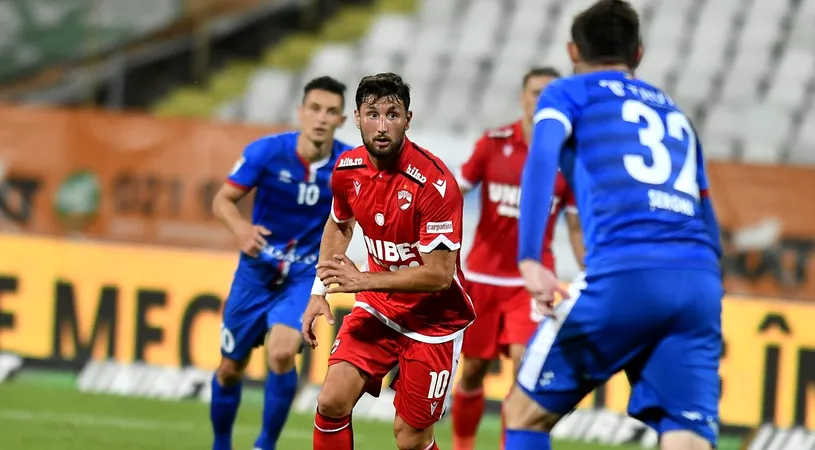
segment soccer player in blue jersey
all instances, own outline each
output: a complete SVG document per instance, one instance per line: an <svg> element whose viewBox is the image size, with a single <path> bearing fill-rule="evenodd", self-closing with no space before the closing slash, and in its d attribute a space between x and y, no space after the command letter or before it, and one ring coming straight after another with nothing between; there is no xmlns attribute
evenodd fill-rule
<svg viewBox="0 0 815 450"><path fill-rule="evenodd" d="M577 75L552 82L539 98L532 143L523 178L520 209L519 266L527 287L542 313L549 315L530 342L513 389L505 404L507 450L551 448L548 432L588 394L619 371L625 371L632 388L627 412L658 431L662 450L705 450L716 446L720 387L718 372L721 349L721 298L719 227L710 201L701 147L689 119L662 90L632 76L642 56L638 14L626 1L601 0L574 18L568 50ZM568 293L559 288L556 276L540 263L541 247L550 203L558 165L574 187L587 247L585 279ZM566 298L553 308L555 291Z"/></svg>
<svg viewBox="0 0 815 450"><path fill-rule="evenodd" d="M334 139L334 131L346 120L343 114L345 85L329 77L311 80L305 87L302 103L298 108L300 131L264 137L248 145L213 202L213 213L236 235L241 247L240 260L225 307L221 332L221 361L213 379L210 413L214 434L213 450L232 450L231 435L241 397L241 379L252 349L266 342L269 370L266 380L262 430L255 444L256 449L273 450L286 420L297 389L295 357L302 345L301 322L316 275L316 264L325 221L330 213L332 197L330 179L337 157L351 147ZM252 189L256 190L252 222L241 216L236 204Z"/></svg>

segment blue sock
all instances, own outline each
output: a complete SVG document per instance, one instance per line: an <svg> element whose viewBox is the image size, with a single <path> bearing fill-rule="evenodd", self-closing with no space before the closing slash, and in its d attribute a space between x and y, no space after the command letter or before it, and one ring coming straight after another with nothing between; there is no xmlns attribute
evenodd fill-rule
<svg viewBox="0 0 815 450"><path fill-rule="evenodd" d="M297 390L298 380L295 368L285 374L277 374L271 371L268 373L265 385L262 431L255 443L255 448L263 450L275 450L278 439L285 424Z"/></svg>
<svg viewBox="0 0 815 450"><path fill-rule="evenodd" d="M505 449L508 450L551 450L551 444L549 434L545 432L525 430L506 430Z"/></svg>
<svg viewBox="0 0 815 450"><path fill-rule="evenodd" d="M242 383L230 386L221 386L214 376L211 384L212 390L210 409L210 417L214 434L214 441L212 450L232 450L232 431L241 399Z"/></svg>

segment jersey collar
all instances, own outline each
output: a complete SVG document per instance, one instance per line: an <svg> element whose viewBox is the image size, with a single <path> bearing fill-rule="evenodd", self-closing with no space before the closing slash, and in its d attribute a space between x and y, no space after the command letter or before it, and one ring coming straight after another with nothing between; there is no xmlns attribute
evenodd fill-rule
<svg viewBox="0 0 815 450"><path fill-rule="evenodd" d="M392 168L380 171L376 169L370 159L370 156L366 150L364 158L368 167L368 176L371 178L389 179L401 172L405 172L410 164L409 163L410 157L414 149L414 144L405 136L402 150L397 160L396 165Z"/></svg>

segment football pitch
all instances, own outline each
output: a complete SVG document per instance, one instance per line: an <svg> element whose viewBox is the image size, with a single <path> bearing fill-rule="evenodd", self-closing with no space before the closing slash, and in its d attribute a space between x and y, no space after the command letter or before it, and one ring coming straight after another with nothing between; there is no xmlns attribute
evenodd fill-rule
<svg viewBox="0 0 815 450"><path fill-rule="evenodd" d="M182 401L178 402L82 393L77 391L73 382L26 378L0 384L0 448L7 450L41 449L58 450L125 450L148 449L200 450L210 448L211 443L207 404L196 401ZM248 390L245 394L235 431L234 450L250 450L259 429L262 403L260 392ZM386 422L354 421L357 450L376 450L395 448L390 425ZM292 414L277 449L284 450L310 450L313 416L309 414ZM494 416L484 418L477 449L482 450L500 449L500 424ZM632 450L639 447L616 447L584 443L558 442L554 448L568 450L592 450L621 449ZM443 450L451 450L449 421L442 421L437 428L438 443ZM735 449L737 446L721 445L721 449Z"/></svg>

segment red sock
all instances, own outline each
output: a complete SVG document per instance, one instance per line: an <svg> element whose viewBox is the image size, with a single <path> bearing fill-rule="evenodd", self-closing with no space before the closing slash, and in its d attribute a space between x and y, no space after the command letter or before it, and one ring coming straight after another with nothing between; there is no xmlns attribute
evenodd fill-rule
<svg viewBox="0 0 815 450"><path fill-rule="evenodd" d="M473 450L475 445L475 439L480 421L483 415L485 407L485 401L483 388L472 392L464 392L459 389L454 395L452 412L453 434L453 450Z"/></svg>
<svg viewBox="0 0 815 450"><path fill-rule="evenodd" d="M350 415L339 419L327 417L317 412L315 418L315 423L313 435L313 450L353 450L354 446L353 433L351 419Z"/></svg>

